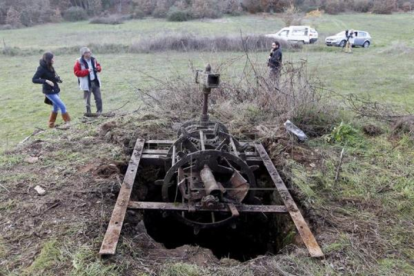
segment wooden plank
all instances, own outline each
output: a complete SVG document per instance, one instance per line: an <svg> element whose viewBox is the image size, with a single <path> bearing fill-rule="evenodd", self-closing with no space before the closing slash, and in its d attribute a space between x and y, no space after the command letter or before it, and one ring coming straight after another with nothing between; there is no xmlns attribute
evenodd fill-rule
<svg viewBox="0 0 414 276"><path fill-rule="evenodd" d="M297 229L309 252L312 257L323 257L324 255L309 227L289 192L285 184L281 178L275 167L273 163L262 144L255 144L256 149L263 161L285 205Z"/></svg>
<svg viewBox="0 0 414 276"><path fill-rule="evenodd" d="M128 166L127 171L124 178L111 218L99 253L101 255L111 255L115 254L116 248L118 243L122 228L128 205L132 191L142 154L144 146L145 140L141 139L137 139L131 159Z"/></svg>
<svg viewBox="0 0 414 276"><path fill-rule="evenodd" d="M152 210L173 211L187 211L192 212L196 211L209 212L213 211L218 212L231 212L231 209L229 209L229 206L224 204L215 208L204 208L200 206L191 206L186 203L182 203L178 204L176 203L154 202L144 202L130 201L128 205L128 209ZM287 213L286 207L282 205L247 205L243 204L241 205L233 206L238 212L251 213Z"/></svg>

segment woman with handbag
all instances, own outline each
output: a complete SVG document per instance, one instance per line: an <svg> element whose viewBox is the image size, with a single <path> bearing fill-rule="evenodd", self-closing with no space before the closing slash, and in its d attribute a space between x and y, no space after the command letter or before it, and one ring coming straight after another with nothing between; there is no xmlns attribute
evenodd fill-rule
<svg viewBox="0 0 414 276"><path fill-rule="evenodd" d="M46 52L43 56L39 63L40 63L35 74L32 79L33 83L42 84L43 86L42 91L45 96L45 103L53 105L53 109L50 115L49 120L49 128L54 128L59 109L60 110L64 121L67 125L71 121L70 117L65 105L59 96L60 89L58 83L62 83L61 78L57 75L53 66L54 62L54 56L51 52Z"/></svg>

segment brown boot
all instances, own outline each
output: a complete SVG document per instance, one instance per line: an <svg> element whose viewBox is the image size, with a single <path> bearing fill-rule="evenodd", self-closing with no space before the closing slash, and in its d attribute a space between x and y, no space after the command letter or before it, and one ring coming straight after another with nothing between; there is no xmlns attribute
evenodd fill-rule
<svg viewBox="0 0 414 276"><path fill-rule="evenodd" d="M68 124L70 123L71 119L69 115L69 113L65 113L61 115L63 116L62 117L65 123Z"/></svg>
<svg viewBox="0 0 414 276"><path fill-rule="evenodd" d="M58 113L52 112L51 113L49 119L49 128L53 128L55 127L55 123L57 118Z"/></svg>

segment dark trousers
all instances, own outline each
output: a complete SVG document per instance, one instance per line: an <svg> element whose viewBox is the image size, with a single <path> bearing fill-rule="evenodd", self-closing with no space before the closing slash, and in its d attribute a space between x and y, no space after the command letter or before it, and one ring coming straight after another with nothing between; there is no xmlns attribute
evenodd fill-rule
<svg viewBox="0 0 414 276"><path fill-rule="evenodd" d="M271 68L269 75L270 80L273 86L277 89L279 89L279 85L281 72L281 68Z"/></svg>
<svg viewBox="0 0 414 276"><path fill-rule="evenodd" d="M87 113L91 113L91 106L90 102L91 94L95 95L94 96L95 101L97 110L97 113L102 113L102 100L101 93L98 81L96 80L95 80L91 82L91 86L89 92L88 90L84 91L84 98L86 106L86 111Z"/></svg>

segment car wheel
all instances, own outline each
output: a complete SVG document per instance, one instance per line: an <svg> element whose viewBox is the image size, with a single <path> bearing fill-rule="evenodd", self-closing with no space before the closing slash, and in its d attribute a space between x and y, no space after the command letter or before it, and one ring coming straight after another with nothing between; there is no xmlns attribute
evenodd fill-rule
<svg viewBox="0 0 414 276"><path fill-rule="evenodd" d="M367 40L363 45L364 48L368 48L370 45L370 44Z"/></svg>
<svg viewBox="0 0 414 276"><path fill-rule="evenodd" d="M346 41L344 40L342 40L339 45L339 47L345 47Z"/></svg>

